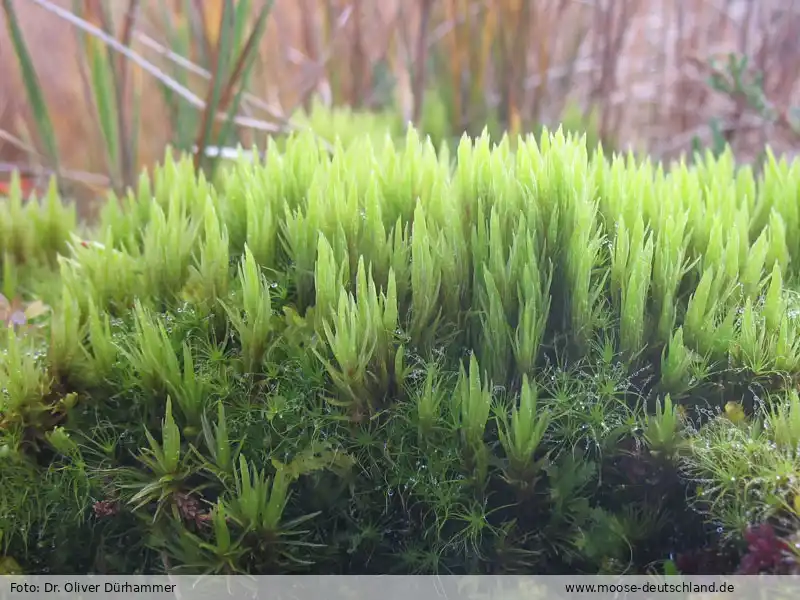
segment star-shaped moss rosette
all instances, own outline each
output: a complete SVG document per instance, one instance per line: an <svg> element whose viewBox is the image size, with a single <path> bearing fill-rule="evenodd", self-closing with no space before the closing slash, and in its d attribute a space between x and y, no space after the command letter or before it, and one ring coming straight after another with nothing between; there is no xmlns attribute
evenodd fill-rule
<svg viewBox="0 0 800 600"><path fill-rule="evenodd" d="M30 303L23 303L19 297L10 300L0 292L0 322L7 327L19 328L27 325L32 321L43 315L49 311L49 307L39 300L36 300Z"/></svg>

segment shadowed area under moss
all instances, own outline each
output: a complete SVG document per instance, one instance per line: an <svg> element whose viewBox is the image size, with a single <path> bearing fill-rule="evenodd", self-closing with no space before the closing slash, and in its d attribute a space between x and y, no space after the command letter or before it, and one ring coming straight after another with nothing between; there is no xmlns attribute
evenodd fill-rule
<svg viewBox="0 0 800 600"><path fill-rule="evenodd" d="M308 133L271 147L261 162L236 161L209 183L187 161L170 159L125 198L111 199L92 232L76 232L71 211L52 194L46 204L23 204L18 195L0 206L3 294L23 307L38 299L51 308L3 331L0 512L3 552L28 572L471 573L612 573L660 570L662 561L703 553L710 572L735 572L755 525L769 524L781 549L772 561L744 561L777 573L798 569L787 540L797 531L800 508L800 401L796 392L800 361L797 280L800 217L798 165L771 160L760 179L725 155L666 170L651 163L587 152L584 141L559 133L492 145L487 137L463 140L453 156L410 131L403 143L357 138L329 149Z"/></svg>

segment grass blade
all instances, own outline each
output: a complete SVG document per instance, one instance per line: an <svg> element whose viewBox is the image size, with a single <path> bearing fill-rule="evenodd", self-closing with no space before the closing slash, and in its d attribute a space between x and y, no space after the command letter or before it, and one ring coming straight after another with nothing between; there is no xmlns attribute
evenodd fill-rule
<svg viewBox="0 0 800 600"><path fill-rule="evenodd" d="M257 54L258 45L266 27L266 22L275 0L269 0L263 5L256 22L236 61L233 71L224 89L220 102L220 108L228 107L227 117L221 128L215 145L220 146L224 145L233 125L233 118L238 111L243 96L247 88L252 68L255 63L254 59ZM237 26L244 22L244 18L238 20ZM246 15L249 11L242 13Z"/></svg>
<svg viewBox="0 0 800 600"><path fill-rule="evenodd" d="M11 0L2 0L7 25L16 56L18 60L26 91L36 122L41 141L45 145L51 165L55 171L59 172L59 165L58 148L52 123L39 80L29 52L20 28L16 13Z"/></svg>
<svg viewBox="0 0 800 600"><path fill-rule="evenodd" d="M222 15L220 20L218 42L213 53L213 61L212 78L207 97L196 144L196 150L194 158L195 170L200 168L211 136L214 123L214 117L220 104L224 84L223 79L228 66L231 54L231 36L234 25L234 11L233 0L225 0ZM208 18L203 11L204 19Z"/></svg>

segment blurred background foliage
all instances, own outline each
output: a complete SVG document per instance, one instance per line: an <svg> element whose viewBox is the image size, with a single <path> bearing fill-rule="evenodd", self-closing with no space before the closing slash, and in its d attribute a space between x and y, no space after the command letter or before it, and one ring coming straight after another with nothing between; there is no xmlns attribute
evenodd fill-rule
<svg viewBox="0 0 800 600"><path fill-rule="evenodd" d="M730 145L740 161L758 162L767 143L778 153L793 154L800 135L793 107L798 104L800 0L590 0L117 0L2 0L0 47L0 193L6 188L12 171L20 170L26 190L45 189L48 177L57 174L63 192L78 200L81 216L89 216L106 192L131 186L141 170L162 158L166 146L194 153L196 164L212 169L225 148L266 146L266 138L309 127L331 142L338 134L344 141L366 129L379 138L400 134L411 121L438 145L454 143L462 134L539 132L543 126L586 132L589 143L670 160L704 147L718 153Z"/></svg>

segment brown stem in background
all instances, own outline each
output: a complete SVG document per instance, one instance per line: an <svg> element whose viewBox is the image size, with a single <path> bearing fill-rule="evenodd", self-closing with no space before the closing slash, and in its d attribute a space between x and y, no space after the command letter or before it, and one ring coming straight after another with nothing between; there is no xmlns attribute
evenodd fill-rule
<svg viewBox="0 0 800 600"><path fill-rule="evenodd" d="M203 113L198 131L198 136L195 144L196 150L194 154L194 169L199 170L205 155L206 137L205 133L212 117L212 110L211 106L214 92L217 87L217 79L222 76L219 70L219 61L220 57L219 46L222 35L223 28L227 26L228 11L224 10L218 26L217 42L212 46L207 34L203 36L210 59L210 68L212 75L204 103L206 107ZM204 32L208 32L210 28L208 21L209 17L204 9L203 2L199 0L195 0L195 9L200 16ZM223 106L220 100L218 107Z"/></svg>
<svg viewBox="0 0 800 600"><path fill-rule="evenodd" d="M542 109L546 100L548 100L550 80L546 75L549 70L553 56L555 55L558 38L558 36L553 34L549 35L545 32L539 31L539 72L541 76L539 86L535 91L530 113L530 118L537 121L541 120ZM569 0L560 0L552 20L547 26L552 32L556 29L568 7ZM523 89L527 87L522 81Z"/></svg>
<svg viewBox="0 0 800 600"><path fill-rule="evenodd" d="M596 99L610 99L617 86L617 81L619 58L630 28L628 26L633 15L637 11L633 0L619 0L611 3L603 13L603 30L606 36L602 54L601 79L599 83ZM607 139L611 131L618 129L619 121L623 112L618 110L612 118L611 112L614 108L612 103L606 102L600 116L599 134L601 139ZM618 15L615 9L619 10Z"/></svg>
<svg viewBox="0 0 800 600"><path fill-rule="evenodd" d="M617 24L617 33L614 43L612 55L613 59L611 66L611 78L609 82L609 89L607 93L609 98L613 95L618 86L619 65L625 44L631 32L630 24L639 7L639 0L627 0L622 3L621 11ZM625 110L616 110L611 123L610 129L606 130L601 130L601 139L607 139L613 131L618 131L625 114Z"/></svg>
<svg viewBox="0 0 800 600"><path fill-rule="evenodd" d="M258 26L254 25L234 64L233 68L221 91L217 110L227 111L236 91L237 84L242 78L249 59L254 52L259 36ZM197 150L195 154L195 168L199 167L200 162L205 154L205 149L203 145L203 133L211 116L211 110L206 110L204 114L197 144ZM206 106L209 106L215 83L213 77ZM226 17L224 13L220 23L220 28L226 26ZM214 57L215 63L220 58L217 50ZM217 72L215 64L214 73L216 78Z"/></svg>
<svg viewBox="0 0 800 600"><path fill-rule="evenodd" d="M596 30L598 27L605 32L605 14L603 9L599 2L593 4L592 13L592 26L589 30L593 32L590 39L590 53L592 57L600 56L602 49L602 42L601 37ZM598 69L594 69L590 77L591 83L591 89L589 93L589 104L593 105L598 102L600 93L600 87L602 83L602 71Z"/></svg>
<svg viewBox="0 0 800 600"><path fill-rule="evenodd" d="M391 50L393 46L393 32L398 28L398 21L400 14L400 10L391 11L389 19L381 22L385 35L383 36L384 42L378 51L372 64L384 62L391 65ZM370 76L369 93L363 104L372 109L376 109L377 94L378 90L374 84L373 78ZM377 11L377 6L373 5ZM429 42L429 51L431 45Z"/></svg>
<svg viewBox="0 0 800 600"><path fill-rule="evenodd" d="M792 90L800 72L800 66L797 62L787 61L785 57L797 56L800 49L797 33L800 22L800 15L795 14L773 16L773 22L776 26L776 33L772 37L771 54L765 57L762 73L765 77L765 89L768 85L770 98L781 98L782 103L788 104L791 100ZM767 34L771 33L768 28Z"/></svg>
<svg viewBox="0 0 800 600"><path fill-rule="evenodd" d="M743 25L740 31L739 40L739 50L742 55L748 55L749 51L750 29L750 24L753 16L753 12L756 8L754 0L746 0L747 4L743 21Z"/></svg>
<svg viewBox="0 0 800 600"><path fill-rule="evenodd" d="M512 21L508 14L510 10L505 3L496 0L493 7L499 14L496 29L492 42L496 44L496 52L494 56L493 71L498 88L497 93L500 102L495 106L496 114L501 122L507 122L509 117L508 110L510 103L510 83L512 75L512 69L506 67L513 61L513 35L505 35L506 24Z"/></svg>
<svg viewBox="0 0 800 600"><path fill-rule="evenodd" d="M327 65L329 59L322 60L321 57L316 60L317 71L313 78L315 81L313 87L309 87L303 94L305 104L307 100L309 100L320 79L326 74L326 64L327 66L327 76L330 83L331 91L331 104L334 104L340 100L342 95L341 83L338 70L336 64ZM338 42L338 36L337 23L341 22L341 15L343 11L337 11L335 0L324 0L322 4L324 13L324 21L326 29L326 42L328 46L329 56Z"/></svg>
<svg viewBox="0 0 800 600"><path fill-rule="evenodd" d="M521 133L523 125L521 111L521 96L524 92L524 81L527 74L528 50L527 35L530 29L529 17L531 5L527 2L522 2L519 11L514 11L517 22L512 45L512 52L510 64L510 74L508 84L507 114L509 134L514 138Z"/></svg>
<svg viewBox="0 0 800 600"><path fill-rule="evenodd" d="M725 143L734 148L735 141L736 136L740 129L740 125L745 115L749 108L749 100L745 94L738 93L732 95L734 106L730 120L732 126L722 133ZM753 0L748 0L743 23L739 33L739 55L743 57L748 57L750 49L749 36L750 25L753 17L753 12L757 9ZM767 42L765 38L760 46L762 51L765 47ZM718 73L718 76L725 77L725 74ZM757 55L761 56L761 50Z"/></svg>
<svg viewBox="0 0 800 600"><path fill-rule="evenodd" d="M208 24L209 17L205 8L203 0L193 0L194 10L194 15L187 15L191 26L197 31L202 32L202 47L203 53L213 73L216 65L216 57L217 51L216 47L209 38L208 33L209 29Z"/></svg>
<svg viewBox="0 0 800 600"><path fill-rule="evenodd" d="M330 40L328 47L316 63L312 63L309 72L301 83L300 90L297 103L286 112L290 114L299 106L307 103L322 79L326 74L326 69L330 64L335 48L339 41L339 36L344 30L353 12L353 6L351 5L341 11L331 25ZM333 81L332 89L333 101L335 102L338 97L335 81ZM329 80L335 80L334 73L328 71Z"/></svg>
<svg viewBox="0 0 800 600"><path fill-rule="evenodd" d="M129 89L129 73L127 68L128 62L121 56L117 56L117 71L118 75L115 79L116 94L119 108L117 112L120 137L121 167L122 183L126 186L133 186L138 157L131 154L135 149L128 147L129 135L128 126L127 101ZM120 37L121 44L130 48L139 10L140 0L129 0L129 4L125 14Z"/></svg>
<svg viewBox="0 0 800 600"><path fill-rule="evenodd" d="M420 21L417 39L413 84L413 95L414 99L412 115L412 120L415 125L418 125L421 117L425 89L428 51L427 36L433 0L421 0L421 12Z"/></svg>
<svg viewBox="0 0 800 600"><path fill-rule="evenodd" d="M299 0L302 15L301 24L301 35L306 56L312 61L316 63L320 61L320 46L319 39L320 35L316 20L316 12L312 5L312 0ZM309 112L311 108L311 95L304 99L303 106L306 112Z"/></svg>
<svg viewBox="0 0 800 600"><path fill-rule="evenodd" d="M367 64L367 59L364 46L363 31L362 20L363 22L363 3L359 0L354 0L353 25L353 45L351 57L351 93L350 104L355 108L361 108L363 104L364 71Z"/></svg>
<svg viewBox="0 0 800 600"><path fill-rule="evenodd" d="M451 25L449 38L450 42L448 50L450 54L449 65L450 84L453 91L451 102L452 103L451 126L455 131L462 127L464 114L462 103L462 75L463 69L460 37L465 17L458 19L457 0L445 0L445 12L446 24Z"/></svg>
<svg viewBox="0 0 800 600"><path fill-rule="evenodd" d="M682 68L684 61L684 48L683 42L686 27L685 20L685 13L679 5L675 12L677 32L673 49L677 65ZM686 77L679 77L675 92L677 97L687 99L688 93L688 82ZM686 120L686 115L683 110L677 115L679 131L685 131L688 127Z"/></svg>
<svg viewBox="0 0 800 600"><path fill-rule="evenodd" d="M702 51L708 58L711 53L708 48L710 40L714 42L715 36L722 37L730 28L730 24L731 20L724 10L720 10L718 14L716 21L709 26L706 20L702 26L695 26L692 32L690 51L696 54ZM714 93L706 80L703 84L694 88L696 93L694 95L697 99L694 105L687 105L687 117L691 119L693 124L697 121L697 115L702 115L706 106L708 105ZM701 34L705 35L705 44L701 44L700 38Z"/></svg>

